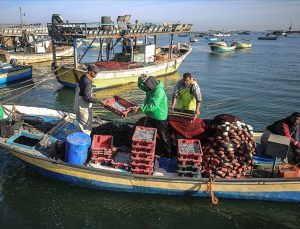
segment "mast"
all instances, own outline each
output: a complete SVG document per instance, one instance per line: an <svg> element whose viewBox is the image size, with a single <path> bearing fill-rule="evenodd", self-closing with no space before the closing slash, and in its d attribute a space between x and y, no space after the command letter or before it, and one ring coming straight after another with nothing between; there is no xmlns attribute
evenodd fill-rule
<svg viewBox="0 0 300 229"><path fill-rule="evenodd" d="M289 31L291 31L292 27L292 19L291 21L291 25L290 23Z"/></svg>
<svg viewBox="0 0 300 229"><path fill-rule="evenodd" d="M20 15L20 22L22 27L23 23L22 16L25 16L25 13L22 14L21 6L19 7Z"/></svg>

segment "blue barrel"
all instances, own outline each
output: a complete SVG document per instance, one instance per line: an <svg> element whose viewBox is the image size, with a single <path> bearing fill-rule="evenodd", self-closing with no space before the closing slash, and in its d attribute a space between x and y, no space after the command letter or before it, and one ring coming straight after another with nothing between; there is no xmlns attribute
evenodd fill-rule
<svg viewBox="0 0 300 229"><path fill-rule="evenodd" d="M91 140L90 136L82 132L76 132L67 136L66 151L65 158L67 163L73 164L80 165L84 164L87 158L88 151L91 145Z"/></svg>

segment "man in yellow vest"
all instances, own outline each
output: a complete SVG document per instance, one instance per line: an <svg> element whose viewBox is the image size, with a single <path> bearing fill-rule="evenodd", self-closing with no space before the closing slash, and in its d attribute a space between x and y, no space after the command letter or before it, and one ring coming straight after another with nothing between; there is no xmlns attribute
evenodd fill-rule
<svg viewBox="0 0 300 229"><path fill-rule="evenodd" d="M199 86L195 79L193 78L192 77L190 73L184 73L183 78L177 82L173 93L171 109L173 110L175 108L187 110L191 110L195 112L195 120L200 114L200 107L202 100L201 91Z"/></svg>

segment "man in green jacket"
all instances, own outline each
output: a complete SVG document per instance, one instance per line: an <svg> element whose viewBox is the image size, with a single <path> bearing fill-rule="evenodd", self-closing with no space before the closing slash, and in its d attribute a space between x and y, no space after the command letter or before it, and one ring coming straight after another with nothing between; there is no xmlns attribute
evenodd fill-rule
<svg viewBox="0 0 300 229"><path fill-rule="evenodd" d="M136 113L140 109L146 116L145 127L151 127L156 128L165 154L170 157L171 153L171 143L167 120L168 116L168 102L166 94L164 90L164 84L160 81L156 80L154 76L146 76L142 75L138 80L138 87L142 90L146 92L146 97L144 101L144 105L140 108L136 108L133 112Z"/></svg>

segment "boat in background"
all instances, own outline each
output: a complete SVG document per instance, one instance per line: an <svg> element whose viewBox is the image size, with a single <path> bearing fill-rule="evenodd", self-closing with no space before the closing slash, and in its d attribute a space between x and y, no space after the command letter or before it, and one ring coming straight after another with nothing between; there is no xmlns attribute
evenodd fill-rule
<svg viewBox="0 0 300 229"><path fill-rule="evenodd" d="M220 42L212 42L208 44L210 47L213 53L219 53L230 52L234 51L236 47L235 45L229 46L228 46L226 42L222 41L218 41Z"/></svg>
<svg viewBox="0 0 300 229"><path fill-rule="evenodd" d="M101 70L93 81L94 88L99 89L118 86L130 83L137 82L138 78L141 74L145 74L155 76L161 76L170 74L175 72L192 50L191 45L183 43L174 43L174 35L185 34L190 32L192 24L176 24L172 25L168 24L133 24L129 23L124 27L124 21L119 21L115 24L112 22L110 17L102 17L100 24L90 23L64 23L63 18L59 15L54 14L52 17L52 23L48 23L49 36L55 38L55 42L72 45L76 47L78 37L86 39L96 39L100 42L106 42L112 44L105 47L100 46L97 61L81 62L87 52L87 50L78 61L77 48L74 52L72 62L66 63L57 63L55 56L55 51L53 61L54 71L57 78L58 82L65 86L75 88L79 81L81 76L86 72L86 66L91 63L96 64ZM169 45L163 46L158 46L156 37L165 35L169 35L170 39ZM147 42L147 36L154 36L153 44ZM126 22L132 17L127 14ZM117 44L123 45L115 50ZM138 39L143 37L144 40Z"/></svg>
<svg viewBox="0 0 300 229"><path fill-rule="evenodd" d="M190 33L190 39L189 37L190 41L191 42L198 42L198 40L195 35L195 33Z"/></svg>
<svg viewBox="0 0 300 229"><path fill-rule="evenodd" d="M234 46L236 46L236 49L239 49L252 48L252 43L248 40L242 40L238 41L233 41L231 45Z"/></svg>
<svg viewBox="0 0 300 229"><path fill-rule="evenodd" d="M0 61L8 62L12 59L16 59L18 62L28 64L43 62L47 61L51 61L53 57L52 50L52 43L48 35L48 31L47 27L43 26L39 23L35 24L26 24L22 24L8 25L0 25ZM73 55L73 48L71 47L61 46L57 48L56 53L58 58L62 58Z"/></svg>
<svg viewBox="0 0 300 229"><path fill-rule="evenodd" d="M211 41L217 41L218 38L216 37L211 36L207 36L206 35L205 40L210 42Z"/></svg>
<svg viewBox="0 0 300 229"><path fill-rule="evenodd" d="M33 78L32 77L32 66L15 63L9 64L11 63L4 63L0 62L0 84L4 84L9 83L16 81Z"/></svg>
<svg viewBox="0 0 300 229"><path fill-rule="evenodd" d="M264 36L260 36L259 35L258 40L277 40L278 36L274 35L270 35L268 34Z"/></svg>

